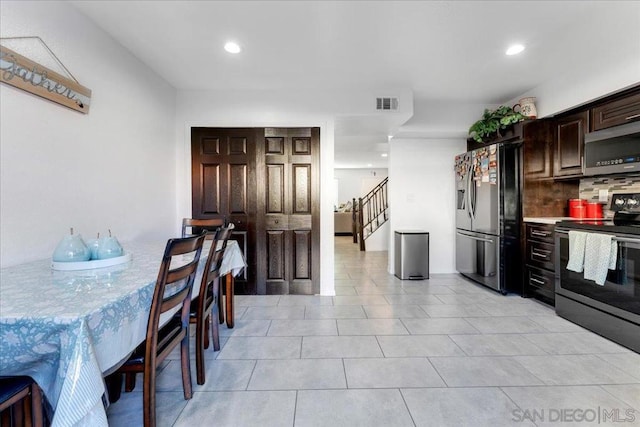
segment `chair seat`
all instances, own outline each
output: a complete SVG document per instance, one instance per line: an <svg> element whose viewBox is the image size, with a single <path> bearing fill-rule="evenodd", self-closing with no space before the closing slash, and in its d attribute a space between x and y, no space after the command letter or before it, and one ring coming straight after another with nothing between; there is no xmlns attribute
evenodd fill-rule
<svg viewBox="0 0 640 427"><path fill-rule="evenodd" d="M158 354L162 353L165 349L183 330L181 320L178 312L176 317L174 317L158 331ZM127 366L143 364L145 355L146 343L145 341L137 347L129 358L124 364L123 366Z"/></svg>
<svg viewBox="0 0 640 427"><path fill-rule="evenodd" d="M17 395L23 393L28 394L28 390L29 386L33 383L33 378L26 376L9 376L7 377L0 377L0 403L4 403L9 401Z"/></svg>

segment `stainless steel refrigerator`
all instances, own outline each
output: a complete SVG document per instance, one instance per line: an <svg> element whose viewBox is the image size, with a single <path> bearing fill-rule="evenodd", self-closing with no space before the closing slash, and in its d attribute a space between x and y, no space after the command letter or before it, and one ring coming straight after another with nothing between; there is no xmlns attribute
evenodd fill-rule
<svg viewBox="0 0 640 427"><path fill-rule="evenodd" d="M522 293L522 287L520 245L521 213L521 143L506 143L486 146L455 156L456 194L456 268L462 275L504 294L511 292Z"/></svg>

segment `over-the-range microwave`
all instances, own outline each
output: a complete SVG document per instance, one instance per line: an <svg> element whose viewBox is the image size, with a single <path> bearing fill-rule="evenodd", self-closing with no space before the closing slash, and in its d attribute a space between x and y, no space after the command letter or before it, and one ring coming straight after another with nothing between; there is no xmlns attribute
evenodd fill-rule
<svg viewBox="0 0 640 427"><path fill-rule="evenodd" d="M587 133L585 137L584 158L584 175L588 176L609 174L640 173L640 120L606 129Z"/></svg>

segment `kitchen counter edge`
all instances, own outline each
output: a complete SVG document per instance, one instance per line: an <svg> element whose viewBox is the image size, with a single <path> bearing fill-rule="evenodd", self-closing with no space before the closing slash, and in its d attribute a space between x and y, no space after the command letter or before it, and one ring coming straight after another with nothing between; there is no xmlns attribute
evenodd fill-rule
<svg viewBox="0 0 640 427"><path fill-rule="evenodd" d="M525 222L532 223L549 224L553 225L561 221L574 220L577 218L565 217L524 217L523 220Z"/></svg>

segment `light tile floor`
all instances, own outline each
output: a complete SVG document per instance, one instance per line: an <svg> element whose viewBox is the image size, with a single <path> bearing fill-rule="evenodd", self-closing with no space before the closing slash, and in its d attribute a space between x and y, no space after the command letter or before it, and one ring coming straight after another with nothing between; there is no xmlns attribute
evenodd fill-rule
<svg viewBox="0 0 640 427"><path fill-rule="evenodd" d="M157 380L159 426L453 426L640 425L640 355L556 316L553 309L535 301L514 296L505 297L455 275L432 275L428 281L401 281L386 273L387 252L360 253L348 236L336 238L335 297L305 296L236 296L236 327L230 330L221 325L222 347L220 352L207 351L207 382L202 386L194 385L194 397L188 401L183 400L177 352L164 364ZM107 410L110 426L141 426L142 393L138 390L124 395Z"/></svg>

